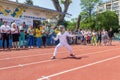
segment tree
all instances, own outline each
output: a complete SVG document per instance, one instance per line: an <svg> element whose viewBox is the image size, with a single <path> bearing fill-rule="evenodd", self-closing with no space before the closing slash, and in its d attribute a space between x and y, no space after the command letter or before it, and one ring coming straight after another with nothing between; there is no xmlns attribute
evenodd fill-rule
<svg viewBox="0 0 120 80"><path fill-rule="evenodd" d="M60 15L59 14L58 24L59 26L62 22L63 24L64 19L69 7L72 2L72 0L52 0L54 6L57 11L60 12L65 13ZM62 3L64 7L62 8L60 4L60 1Z"/></svg>
<svg viewBox="0 0 120 80"><path fill-rule="evenodd" d="M66 21L67 27L67 29L74 31L76 26L76 22L72 21Z"/></svg>
<svg viewBox="0 0 120 80"><path fill-rule="evenodd" d="M95 19L96 13L95 8L99 1L100 0L79 0L81 1L80 5L81 5L82 12L80 13L81 17L81 25L80 23L81 28L84 28L89 29L87 28L93 29L95 26Z"/></svg>
<svg viewBox="0 0 120 80"><path fill-rule="evenodd" d="M96 24L95 20L96 21L94 16L90 16L92 17L88 17L81 21L81 26L80 24L81 28L80 26L81 30L82 28L87 29L95 29L95 22Z"/></svg>
<svg viewBox="0 0 120 80"><path fill-rule="evenodd" d="M97 22L96 21L97 29L101 29L106 28L104 29L109 30L110 27L114 29L114 31L118 30L119 26L119 24L118 15L113 11L108 11L101 13L97 14L96 20Z"/></svg>
<svg viewBox="0 0 120 80"><path fill-rule="evenodd" d="M32 5L33 5L33 1L31 0L26 0L25 4Z"/></svg>
<svg viewBox="0 0 120 80"><path fill-rule="evenodd" d="M76 25L76 29L77 31L80 27L81 15L79 15L77 21Z"/></svg>
<svg viewBox="0 0 120 80"><path fill-rule="evenodd" d="M82 2L80 3L82 11L85 11L88 16L92 16L92 15L94 12L94 10L96 6L99 1L100 0L79 0Z"/></svg>

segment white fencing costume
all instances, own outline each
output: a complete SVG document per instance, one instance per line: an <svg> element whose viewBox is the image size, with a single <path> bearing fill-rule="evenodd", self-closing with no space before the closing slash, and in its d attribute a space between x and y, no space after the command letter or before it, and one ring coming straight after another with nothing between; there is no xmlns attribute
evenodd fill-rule
<svg viewBox="0 0 120 80"><path fill-rule="evenodd" d="M58 34L56 38L54 38L54 40L58 40L58 38L60 42L56 47L54 51L53 57L54 56L56 56L58 48L65 46L68 50L70 53L71 55L72 53L72 49L68 43L67 41L67 37L75 37L77 35L73 35L69 34L66 30L63 34L60 32Z"/></svg>

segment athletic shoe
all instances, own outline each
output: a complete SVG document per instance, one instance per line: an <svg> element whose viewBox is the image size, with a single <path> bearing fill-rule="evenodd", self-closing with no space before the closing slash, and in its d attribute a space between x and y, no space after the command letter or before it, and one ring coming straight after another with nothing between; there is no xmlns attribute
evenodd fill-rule
<svg viewBox="0 0 120 80"><path fill-rule="evenodd" d="M54 56L52 57L50 58L52 59L56 59L56 57Z"/></svg>
<svg viewBox="0 0 120 80"><path fill-rule="evenodd" d="M75 55L71 54L70 55L71 57L75 57Z"/></svg>

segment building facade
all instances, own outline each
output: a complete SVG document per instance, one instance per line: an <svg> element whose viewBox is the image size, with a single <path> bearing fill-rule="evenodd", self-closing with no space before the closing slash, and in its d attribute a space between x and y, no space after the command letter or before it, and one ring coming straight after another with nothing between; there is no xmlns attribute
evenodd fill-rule
<svg viewBox="0 0 120 80"><path fill-rule="evenodd" d="M12 21L14 21L19 25L23 22L24 22L29 25L32 25L37 22L36 21L40 22L38 21L44 21L48 19L52 19L57 18L55 17L59 15L63 13L57 11L45 8L39 7L40 6L36 6L32 5L34 6L19 3L6 0L0 0L0 18L2 18L4 20L8 21L9 25Z"/></svg>
<svg viewBox="0 0 120 80"><path fill-rule="evenodd" d="M119 20L119 26L120 24L120 0L112 0L101 4L97 6L97 13L101 13L108 10L111 11L115 11L118 16Z"/></svg>

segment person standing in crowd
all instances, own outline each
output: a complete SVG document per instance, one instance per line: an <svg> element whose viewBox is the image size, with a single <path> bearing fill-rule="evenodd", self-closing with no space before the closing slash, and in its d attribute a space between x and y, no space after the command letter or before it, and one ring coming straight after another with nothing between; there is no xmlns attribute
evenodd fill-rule
<svg viewBox="0 0 120 80"><path fill-rule="evenodd" d="M88 43L91 44L92 33L90 29L88 31L88 37L89 35L88 39Z"/></svg>
<svg viewBox="0 0 120 80"><path fill-rule="evenodd" d="M46 38L47 38L46 41L46 45L50 46L51 44L51 33L50 35L51 26L49 25L47 25L46 30L47 35Z"/></svg>
<svg viewBox="0 0 120 80"><path fill-rule="evenodd" d="M88 33L86 29L84 32L85 43L87 46L87 43Z"/></svg>
<svg viewBox="0 0 120 80"><path fill-rule="evenodd" d="M2 39L3 43L2 41L2 46L4 50L5 48L5 40L7 43L7 48L10 49L9 44L9 40L10 30L11 32L10 26L7 25L7 21L4 21L4 23L1 27Z"/></svg>
<svg viewBox="0 0 120 80"><path fill-rule="evenodd" d="M114 35L114 33L111 27L109 31L108 30L109 42L110 47L112 44L112 39Z"/></svg>
<svg viewBox="0 0 120 80"><path fill-rule="evenodd" d="M23 28L26 35L27 33L28 27L24 21L23 23Z"/></svg>
<svg viewBox="0 0 120 80"><path fill-rule="evenodd" d="M33 26L30 26L27 31L28 35L28 48L33 48L34 44L34 32L35 34Z"/></svg>
<svg viewBox="0 0 120 80"><path fill-rule="evenodd" d="M20 32L19 41L19 49L21 47L25 48L25 33L23 28L23 24L22 23L19 27Z"/></svg>
<svg viewBox="0 0 120 80"><path fill-rule="evenodd" d="M83 28L81 32L82 34L82 39L81 37L82 44L85 44L85 30Z"/></svg>
<svg viewBox="0 0 120 80"><path fill-rule="evenodd" d="M25 35L25 39L24 43L26 46L28 39L28 33L27 35L28 26L24 21L23 24L23 28Z"/></svg>
<svg viewBox="0 0 120 80"><path fill-rule="evenodd" d="M0 17L0 27L4 24L3 21L2 17L1 19Z"/></svg>
<svg viewBox="0 0 120 80"><path fill-rule="evenodd" d="M86 30L85 35L86 41L86 45L90 44L90 35L89 30Z"/></svg>
<svg viewBox="0 0 120 80"><path fill-rule="evenodd" d="M1 17L0 20L0 28L3 24L3 21ZM2 38L1 31L0 32L0 40Z"/></svg>
<svg viewBox="0 0 120 80"><path fill-rule="evenodd" d="M78 35L77 40L79 44L81 44L81 40L82 34L80 29L79 28L77 33Z"/></svg>
<svg viewBox="0 0 120 80"><path fill-rule="evenodd" d="M61 25L59 27L60 31L55 39L55 37L53 37L54 40L58 40L59 38L60 42L57 46L56 46L53 54L52 59L56 59L56 55L59 48L63 46L65 46L68 50L70 53L71 58L72 57L76 57L75 56L74 54L73 56L72 49L68 43L67 41L67 37L75 37L77 35L70 35L66 30L65 32L65 28Z"/></svg>
<svg viewBox="0 0 120 80"><path fill-rule="evenodd" d="M37 40L36 43L38 48L40 48L42 44L42 26L40 26L38 25L35 31L35 35Z"/></svg>
<svg viewBox="0 0 120 80"><path fill-rule="evenodd" d="M50 45L55 45L55 42L52 38L52 36L55 36L54 26L51 26L50 29L50 34L49 32L50 40Z"/></svg>
<svg viewBox="0 0 120 80"><path fill-rule="evenodd" d="M13 44L12 42L13 48L13 49L17 49L18 47L19 35L19 31L20 33L19 29L15 23L13 23L11 24L11 28L12 40Z"/></svg>
<svg viewBox="0 0 120 80"><path fill-rule="evenodd" d="M55 26L52 26L51 29L50 33L51 31L51 41L52 45L55 45L55 42L52 38L52 36L56 36L55 30Z"/></svg>
<svg viewBox="0 0 120 80"><path fill-rule="evenodd" d="M101 39L102 36L101 31L98 31L97 37L97 41L98 45L101 45L101 43L102 37Z"/></svg>
<svg viewBox="0 0 120 80"><path fill-rule="evenodd" d="M45 49L46 45L46 39L47 35L46 26L43 26L42 29L42 38L43 46Z"/></svg>
<svg viewBox="0 0 120 80"><path fill-rule="evenodd" d="M58 27L56 28L55 28L54 32L55 30L55 38L60 31ZM59 40L56 40L55 43L56 46L59 42Z"/></svg>
<svg viewBox="0 0 120 80"><path fill-rule="evenodd" d="M68 37L69 39L69 44L72 45L73 43L73 37ZM69 34L72 35L72 30L71 31L70 29Z"/></svg>
<svg viewBox="0 0 120 80"><path fill-rule="evenodd" d="M104 46L107 46L109 38L108 33L105 29L103 29L102 34L102 42Z"/></svg>
<svg viewBox="0 0 120 80"><path fill-rule="evenodd" d="M78 44L78 40L77 42L78 38L77 40L78 36L73 37L75 38L75 44ZM78 30L74 30L74 33L72 34L77 34Z"/></svg>
<svg viewBox="0 0 120 80"><path fill-rule="evenodd" d="M74 36L73 38L72 36L72 42L73 40L72 44L76 44L76 36ZM72 35L77 33L73 31L72 34Z"/></svg>
<svg viewBox="0 0 120 80"><path fill-rule="evenodd" d="M96 35L97 35L95 31L96 30L93 30L92 35L92 44L93 46L97 46L97 39Z"/></svg>

